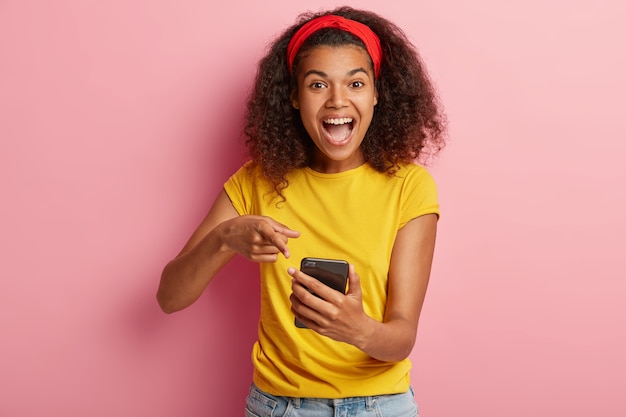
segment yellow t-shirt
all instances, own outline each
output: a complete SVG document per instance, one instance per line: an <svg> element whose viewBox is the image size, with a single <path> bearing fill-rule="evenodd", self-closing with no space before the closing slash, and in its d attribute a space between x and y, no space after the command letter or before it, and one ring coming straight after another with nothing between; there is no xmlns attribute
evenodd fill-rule
<svg viewBox="0 0 626 417"><path fill-rule="evenodd" d="M271 394L281 396L334 398L399 393L408 391L411 365L409 358L399 362L385 362L374 359L350 344L335 341L308 329L296 328L290 308L291 278L287 272L288 267L299 268L302 257L341 259L353 264L361 279L364 311L378 321L383 321L390 258L397 231L413 218L430 213L439 214L436 186L427 170L416 164L405 165L392 177L376 171L368 163L344 172L333 174L318 173L308 168L297 169L288 175L289 186L282 192L286 201L281 201L257 170L250 170L247 163L226 182L224 188L238 213L268 216L301 233L299 238L289 240L290 259L279 256L278 262L260 264L261 288L261 314L258 329L258 340L253 347L254 382L259 388Z"/></svg>

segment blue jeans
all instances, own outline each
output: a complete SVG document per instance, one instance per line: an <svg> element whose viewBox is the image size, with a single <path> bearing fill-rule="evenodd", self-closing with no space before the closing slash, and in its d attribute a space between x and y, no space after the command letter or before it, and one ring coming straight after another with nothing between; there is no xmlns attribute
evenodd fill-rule
<svg viewBox="0 0 626 417"><path fill-rule="evenodd" d="M252 417L418 417L418 412L412 389L402 394L344 398L338 399L283 397L273 396L262 391L252 384L246 402L245 417Z"/></svg>

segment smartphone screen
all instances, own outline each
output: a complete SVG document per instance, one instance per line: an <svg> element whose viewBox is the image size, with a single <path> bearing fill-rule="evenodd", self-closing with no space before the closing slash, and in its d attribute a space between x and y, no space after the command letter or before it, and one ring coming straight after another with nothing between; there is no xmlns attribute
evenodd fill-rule
<svg viewBox="0 0 626 417"><path fill-rule="evenodd" d="M342 293L345 293L347 285L348 269L348 262L343 260L326 259L307 257L301 260L300 270L308 275L313 277L328 286ZM307 328L303 324L296 319L295 321L295 325L300 328Z"/></svg>

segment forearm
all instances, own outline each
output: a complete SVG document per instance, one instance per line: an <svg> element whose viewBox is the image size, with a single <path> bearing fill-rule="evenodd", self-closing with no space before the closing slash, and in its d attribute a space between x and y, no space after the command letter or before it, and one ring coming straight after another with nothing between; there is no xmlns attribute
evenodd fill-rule
<svg viewBox="0 0 626 417"><path fill-rule="evenodd" d="M285 257L289 256L287 242L289 238L297 238L299 233L268 217L247 215L243 216L238 215L223 192L201 225L192 236L180 255L166 265L163 271L157 295L157 299L162 310L168 313L180 310L190 305L197 300L220 269L237 253L254 262L275 262L281 252Z"/></svg>
<svg viewBox="0 0 626 417"><path fill-rule="evenodd" d="M367 354L373 358L382 361L392 362L399 361L406 359L412 351L416 337L416 330L414 325L408 320L401 318L390 319L386 322L379 322L372 318L368 317L363 333L353 344Z"/></svg>
<svg viewBox="0 0 626 417"><path fill-rule="evenodd" d="M175 312L183 309L194 303L200 296L220 269L234 256L235 252L227 247L222 240L219 226L208 234L192 249L180 255L168 263L163 270L157 296L157 300L162 310L167 313Z"/></svg>

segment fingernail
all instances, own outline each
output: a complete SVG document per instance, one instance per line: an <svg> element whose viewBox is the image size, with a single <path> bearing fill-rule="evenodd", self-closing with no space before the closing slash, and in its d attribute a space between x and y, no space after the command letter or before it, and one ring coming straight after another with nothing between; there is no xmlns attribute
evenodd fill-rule
<svg viewBox="0 0 626 417"><path fill-rule="evenodd" d="M295 272L295 268L291 267L289 267L287 271L289 273L287 274L293 275Z"/></svg>

